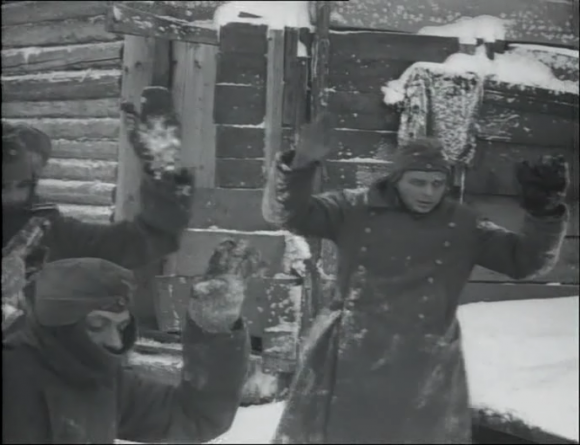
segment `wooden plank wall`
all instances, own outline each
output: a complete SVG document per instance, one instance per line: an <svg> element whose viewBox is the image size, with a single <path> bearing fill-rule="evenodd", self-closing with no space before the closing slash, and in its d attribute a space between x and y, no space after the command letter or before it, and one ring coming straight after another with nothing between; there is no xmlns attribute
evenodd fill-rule
<svg viewBox="0 0 580 445"><path fill-rule="evenodd" d="M565 45L578 48L579 29L578 24L578 2L574 0L511 0L507 2L503 0L352 0L348 1L332 1L331 27L340 28L349 28L381 30L414 33L427 26L439 26L452 23L463 17L494 16L508 21L506 28L506 39L513 41L544 44Z"/></svg>
<svg viewBox="0 0 580 445"><path fill-rule="evenodd" d="M574 179L570 200L573 216L558 265L550 274L525 285L509 286L512 280L479 268L474 272L471 283L465 294L465 301L578 294L579 265L578 242L578 143L573 141L577 132L577 97L562 94L558 103L546 99L539 90L529 89L514 91L504 84L487 84L482 113L476 167L468 171L466 178L466 201L495 221L511 229L518 229L524 216L517 202L518 189L513 173L514 163L526 159L536 159L540 154L563 153L574 168ZM355 31L351 32L332 31L330 48L329 110L333 117L333 128L330 134L331 144L336 147L327 165L324 189L333 189L358 186L389 170L386 162L396 149L398 114L383 104L380 89L387 81L398 78L414 61L442 62L451 54L459 51L458 40L449 38L382 32ZM331 273L335 262L330 253L326 252L327 273ZM573 286L546 286L547 282Z"/></svg>
<svg viewBox="0 0 580 445"><path fill-rule="evenodd" d="M52 1L48 2L26 1L2 5L2 118L33 125L46 132L53 140L53 156L40 183L39 191L42 196L59 204L63 212L89 221L108 222L111 214L112 197L116 178L122 41L120 37L105 31L104 22L107 2L93 1Z"/></svg>
<svg viewBox="0 0 580 445"><path fill-rule="evenodd" d="M165 329L179 329L178 320L172 319L175 307L179 307L192 277L203 273L215 247L223 238L247 239L258 248L269 265L265 278L252 281L244 310L253 337L262 341L261 348L266 351L264 365L278 371L290 370L295 364L281 348L284 344L291 347L297 342L287 341L290 333L284 330L296 323L296 305L300 303L295 278L286 274L283 261L286 250L285 235L263 220L261 209L262 191L265 180L264 172L277 151L289 148L296 126L306 119L306 84L308 65L306 30L269 30L264 26L233 23L222 28L217 56L217 68L214 75L213 122L209 121L194 109L196 100L207 100L192 91L202 90L202 83L211 83L210 73L205 80L199 79L200 88L196 88L187 72L196 71L208 73L207 65L211 58L196 58L195 44L183 43L174 44L174 54L182 58L175 64L174 89L176 96L190 94L187 100L183 99L182 121L187 133L192 135L203 118L207 137L191 139L192 150L187 159L200 177L189 228L183 236L180 249L166 265L164 274L176 276L161 280L161 293L157 310L166 321ZM190 46L191 58L183 59L184 46Z"/></svg>

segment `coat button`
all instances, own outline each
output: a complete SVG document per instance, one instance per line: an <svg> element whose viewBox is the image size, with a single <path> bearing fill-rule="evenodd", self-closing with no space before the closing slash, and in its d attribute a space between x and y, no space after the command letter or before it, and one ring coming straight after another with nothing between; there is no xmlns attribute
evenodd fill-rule
<svg viewBox="0 0 580 445"><path fill-rule="evenodd" d="M424 319L425 318L424 314L420 314L418 315L419 319Z"/></svg>
<svg viewBox="0 0 580 445"><path fill-rule="evenodd" d="M452 244L448 241L445 241L444 243L444 247L450 247L451 245Z"/></svg>
<svg viewBox="0 0 580 445"><path fill-rule="evenodd" d="M443 264L442 260L438 259L436 259L435 262L437 265L441 265Z"/></svg>
<svg viewBox="0 0 580 445"><path fill-rule="evenodd" d="M365 233L371 233L371 229L368 227L364 229Z"/></svg>
<svg viewBox="0 0 580 445"><path fill-rule="evenodd" d="M456 223L455 222L451 222L447 225L452 228L456 227Z"/></svg>
<svg viewBox="0 0 580 445"><path fill-rule="evenodd" d="M365 246L361 247L360 251L363 253L366 253L367 252L367 248L368 247Z"/></svg>
<svg viewBox="0 0 580 445"><path fill-rule="evenodd" d="M433 284L435 280L434 279L433 277L430 277L426 280L431 284Z"/></svg>

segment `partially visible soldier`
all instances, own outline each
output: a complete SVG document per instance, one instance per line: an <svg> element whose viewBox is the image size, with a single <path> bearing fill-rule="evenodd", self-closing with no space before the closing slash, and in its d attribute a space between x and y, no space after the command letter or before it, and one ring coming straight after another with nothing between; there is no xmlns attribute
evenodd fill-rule
<svg viewBox="0 0 580 445"><path fill-rule="evenodd" d="M144 173L141 185L141 210L133 221L124 221L109 225L86 222L62 215L55 205L42 203L36 192L39 177L51 154L51 141L45 133L33 127L22 125L13 125L2 121L2 242L3 250L2 273L3 329L4 332L4 303L22 290L28 276L42 268L45 263L62 259L85 257L101 258L129 269L138 268L177 250L180 236L189 221L192 193L192 177L184 169L164 174L162 178L154 179L146 154L139 150L135 150L142 161ZM7 245L17 234L22 238L30 237L28 233L22 235L23 227L27 231L31 219L39 215L47 224L40 242L30 248L24 258L21 252L7 251ZM134 128L135 122L128 122L129 129ZM26 300L32 297L27 289ZM13 323L10 332L19 324Z"/></svg>

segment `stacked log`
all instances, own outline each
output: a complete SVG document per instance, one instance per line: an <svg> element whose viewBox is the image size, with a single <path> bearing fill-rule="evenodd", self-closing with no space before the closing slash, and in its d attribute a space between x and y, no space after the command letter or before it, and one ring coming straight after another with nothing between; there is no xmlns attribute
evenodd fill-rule
<svg viewBox="0 0 580 445"><path fill-rule="evenodd" d="M2 4L2 87L3 93L2 118L17 123L29 124L46 132L53 141L53 155L40 182L39 191L42 197L58 204L64 213L89 221L108 223L111 214L116 177L121 71L121 57L123 42L120 36L105 32L106 2L27 1Z"/></svg>

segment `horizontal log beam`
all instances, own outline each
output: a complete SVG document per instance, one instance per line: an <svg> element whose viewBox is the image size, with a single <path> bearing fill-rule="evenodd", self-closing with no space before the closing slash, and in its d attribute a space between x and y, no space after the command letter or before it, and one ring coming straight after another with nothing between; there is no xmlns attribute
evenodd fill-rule
<svg viewBox="0 0 580 445"><path fill-rule="evenodd" d="M116 180L117 163L109 161L99 161L84 159L50 159L43 171L43 178L63 180L86 181L99 181L114 184Z"/></svg>
<svg viewBox="0 0 580 445"><path fill-rule="evenodd" d="M569 296L578 295L580 288L578 285L551 285L541 284L519 283L512 284L488 282L489 283L483 283L472 282L467 284L463 292L460 300L460 304L465 304L481 302L494 302L520 300L557 298Z"/></svg>
<svg viewBox="0 0 580 445"><path fill-rule="evenodd" d="M43 179L39 181L38 190L38 195L49 202L83 205L104 206L108 206L112 205L112 195L114 188L114 184L95 181L94 182L53 179Z"/></svg>
<svg viewBox="0 0 580 445"><path fill-rule="evenodd" d="M121 40L119 36L112 33L107 32L105 28L105 20L104 16L99 16L86 19L77 19L62 21L44 22L25 25L7 26L2 28L2 48L9 48L33 47L50 46L59 46L71 44L81 44L101 42L108 42Z"/></svg>
<svg viewBox="0 0 580 445"><path fill-rule="evenodd" d="M206 228L217 227L225 229L248 231L275 230L275 227L263 220L261 207L263 190L225 189L215 188L213 189L196 189L191 218L189 226L193 228Z"/></svg>
<svg viewBox="0 0 580 445"><path fill-rule="evenodd" d="M217 84L215 91L214 120L216 124L241 125L262 125L264 121L266 96L265 95L265 88L260 88L251 86L229 85Z"/></svg>
<svg viewBox="0 0 580 445"><path fill-rule="evenodd" d="M255 248L261 252L262 257L268 264L266 276L271 277L282 272L282 260L285 249L285 238L283 233L277 232L237 232L217 229L213 230L197 229L189 229L183 234L179 251L171 259L172 264L167 269L178 275L192 276L204 274L210 257L218 243L227 238L239 239L243 238L249 240Z"/></svg>
<svg viewBox="0 0 580 445"><path fill-rule="evenodd" d="M109 224L112 211L112 206L95 206L85 205L63 204L59 204L59 209L63 215L77 219L88 223L105 224Z"/></svg>
<svg viewBox="0 0 580 445"><path fill-rule="evenodd" d="M50 101L14 102L2 103L2 118L21 118L25 119L44 118L118 118L120 114L120 100L116 98L108 98L106 99L72 100L73 101Z"/></svg>
<svg viewBox="0 0 580 445"><path fill-rule="evenodd" d="M44 119L7 119L8 122L15 124L23 124L32 126L46 133L53 140L60 139L76 141L89 140L100 140L107 139L116 141L118 139L119 125L119 119L107 118L79 119L59 119L48 118Z"/></svg>
<svg viewBox="0 0 580 445"><path fill-rule="evenodd" d="M2 76L3 102L43 101L60 100L81 100L111 98L118 98L120 94L121 70L111 70L56 72L37 74L30 74L15 76Z"/></svg>
<svg viewBox="0 0 580 445"><path fill-rule="evenodd" d="M1 55L3 75L10 75L26 73L38 73L44 71L60 71L86 69L121 68L121 51L124 43L122 41L97 43L49 47L30 47L18 49L3 49Z"/></svg>
<svg viewBox="0 0 580 445"><path fill-rule="evenodd" d="M107 3L103 1L21 1L2 5L2 26L19 25L42 22L91 17L105 14L107 9Z"/></svg>
<svg viewBox="0 0 580 445"><path fill-rule="evenodd" d="M186 10L191 13L187 19L171 17L165 4L160 2L113 1L107 13L107 31L112 32L147 37L153 37L162 39L214 45L219 44L218 32L207 19L196 21L196 7Z"/></svg>
<svg viewBox="0 0 580 445"><path fill-rule="evenodd" d="M52 158L62 158L85 159L111 161L117 161L118 153L118 142L113 140L85 140L81 141L75 140L53 140Z"/></svg>
<svg viewBox="0 0 580 445"><path fill-rule="evenodd" d="M577 3L573 1L529 0L488 0L484 2L476 0L351 0L347 2L332 2L333 13L330 26L337 28L350 28L397 31L407 33L415 33L425 26L438 26L451 23L462 17L474 17L485 15L500 17L511 22L506 28L506 39L513 41L545 44L578 46L578 39L577 12Z"/></svg>

